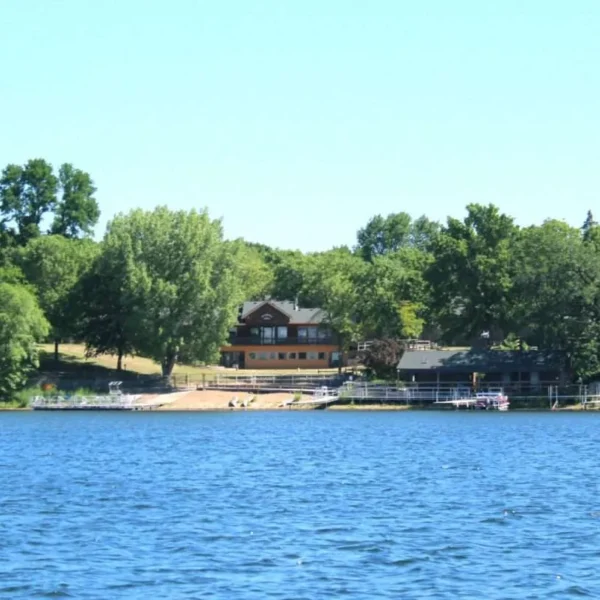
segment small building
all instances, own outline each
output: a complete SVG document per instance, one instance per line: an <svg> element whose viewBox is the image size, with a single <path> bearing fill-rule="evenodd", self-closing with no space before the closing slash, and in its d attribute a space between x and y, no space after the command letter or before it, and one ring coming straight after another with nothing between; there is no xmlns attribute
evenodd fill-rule
<svg viewBox="0 0 600 600"><path fill-rule="evenodd" d="M406 351L397 365L398 378L404 381L428 384L476 384L509 387L538 387L544 385L563 385L567 377L563 353L535 350L525 351L511 351L487 349L472 349L463 351L449 350L422 350Z"/></svg>
<svg viewBox="0 0 600 600"><path fill-rule="evenodd" d="M226 367L236 367L242 369L287 369L308 368L313 369L337 367L342 359L339 351L336 337L327 324L324 311L319 308L301 308L293 302L272 300L245 302L241 308L237 325L231 332L228 344L221 348L221 364Z"/></svg>

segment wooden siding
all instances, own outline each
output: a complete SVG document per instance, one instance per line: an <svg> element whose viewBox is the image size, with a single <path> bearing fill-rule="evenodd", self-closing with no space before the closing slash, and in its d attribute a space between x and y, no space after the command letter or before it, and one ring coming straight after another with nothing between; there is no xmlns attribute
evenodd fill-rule
<svg viewBox="0 0 600 600"><path fill-rule="evenodd" d="M295 369L299 368L308 369L324 369L330 367L331 353L338 351L338 347L334 345L321 344L317 345L307 345L278 345L226 346L221 349L222 352L244 352L244 365L245 369L257 370L266 369ZM325 353L325 359L298 359L299 352L306 353ZM286 355L286 359L278 359L280 352ZM296 353L296 359L288 358L290 353ZM260 354L266 354L268 358L264 359L258 358ZM251 358L251 354L255 354L255 358ZM274 354L275 358L270 357Z"/></svg>
<svg viewBox="0 0 600 600"><path fill-rule="evenodd" d="M278 310L273 306L269 304L264 304L246 317L245 322L246 326L261 326L259 325L268 326L287 325L290 320L288 316ZM271 318L264 318L271 314Z"/></svg>

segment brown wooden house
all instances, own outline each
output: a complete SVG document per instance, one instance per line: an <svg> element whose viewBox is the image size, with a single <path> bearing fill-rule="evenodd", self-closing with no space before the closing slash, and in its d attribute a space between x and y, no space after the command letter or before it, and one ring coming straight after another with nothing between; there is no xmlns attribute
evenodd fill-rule
<svg viewBox="0 0 600 600"><path fill-rule="evenodd" d="M238 326L231 331L229 343L221 348L221 362L223 366L244 369L287 369L308 368L312 369L338 367L341 358L336 337L325 322L325 314L320 308L300 308L293 302L269 300L254 302L247 302L241 307Z"/></svg>

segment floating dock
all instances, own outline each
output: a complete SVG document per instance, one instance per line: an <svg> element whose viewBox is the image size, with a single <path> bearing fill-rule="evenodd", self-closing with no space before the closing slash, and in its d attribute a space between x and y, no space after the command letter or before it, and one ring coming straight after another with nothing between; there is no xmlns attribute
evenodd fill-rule
<svg viewBox="0 0 600 600"><path fill-rule="evenodd" d="M170 402L160 397L143 401L141 395L123 394L120 388L122 382L109 382L109 394L101 394L92 396L68 395L36 396L30 405L33 410L58 410L62 411L87 410L95 411L104 410L135 411L152 410Z"/></svg>

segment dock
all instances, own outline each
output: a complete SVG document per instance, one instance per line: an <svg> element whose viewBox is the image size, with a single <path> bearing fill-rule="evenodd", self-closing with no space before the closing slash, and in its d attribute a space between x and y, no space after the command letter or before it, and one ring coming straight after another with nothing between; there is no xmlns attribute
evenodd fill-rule
<svg viewBox="0 0 600 600"><path fill-rule="evenodd" d="M182 393L162 394L152 398L145 399L140 395L122 393L120 389L121 382L109 382L109 394L102 394L85 396L81 395L68 395L36 396L31 404L32 410L45 411L143 411L154 410L166 404L173 402Z"/></svg>

